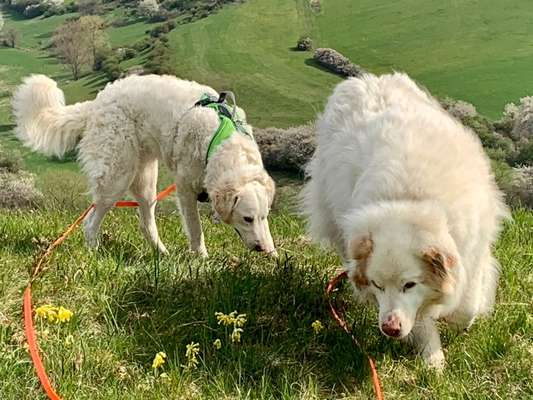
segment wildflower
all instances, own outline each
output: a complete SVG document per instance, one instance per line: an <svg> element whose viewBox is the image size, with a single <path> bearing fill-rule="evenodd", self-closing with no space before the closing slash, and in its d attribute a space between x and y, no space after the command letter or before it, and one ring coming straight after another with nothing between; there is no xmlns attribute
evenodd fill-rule
<svg viewBox="0 0 533 400"><path fill-rule="evenodd" d="M238 314L237 316L237 311L234 311L229 314L225 314L221 312L215 312L216 317L219 325L221 324L227 326L234 325L234 327L242 327L247 321L246 314Z"/></svg>
<svg viewBox="0 0 533 400"><path fill-rule="evenodd" d="M152 367L153 369L157 369L163 365L167 356L165 352L158 352L154 358L152 365Z"/></svg>
<svg viewBox="0 0 533 400"><path fill-rule="evenodd" d="M57 321L60 322L69 322L73 315L73 312L69 310L64 308L65 307L60 306L57 312Z"/></svg>
<svg viewBox="0 0 533 400"><path fill-rule="evenodd" d="M234 323L235 315L238 313L235 311L229 314L225 314L221 312L215 312L215 315L217 319L219 325L221 324L225 326L228 326L233 324Z"/></svg>
<svg viewBox="0 0 533 400"><path fill-rule="evenodd" d="M73 312L61 306L57 307L50 305L44 305L37 308L36 311L37 316L46 319L50 322L57 322L55 323L64 322L69 322L73 315Z"/></svg>
<svg viewBox="0 0 533 400"><path fill-rule="evenodd" d="M234 318L234 326L239 327L243 327L246 322L247 322L246 315L247 314L240 314Z"/></svg>
<svg viewBox="0 0 533 400"><path fill-rule="evenodd" d="M57 316L57 311L56 313L57 308L51 305L44 305L37 308L36 311L37 316L46 319L50 322L54 322L55 321Z"/></svg>
<svg viewBox="0 0 533 400"><path fill-rule="evenodd" d="M197 343L192 342L186 346L187 369L188 368L196 368L199 362L197 358L197 354L198 355L200 350L199 348L199 344Z"/></svg>
<svg viewBox="0 0 533 400"><path fill-rule="evenodd" d="M241 334L243 331L243 329L235 327L231 335L231 341L234 343L240 343L241 341Z"/></svg>
<svg viewBox="0 0 533 400"><path fill-rule="evenodd" d="M315 320L311 325L316 335L317 334L321 332L324 328L323 324L318 320Z"/></svg>
<svg viewBox="0 0 533 400"><path fill-rule="evenodd" d="M214 348L217 350L219 350L222 346L221 340L220 339L216 339L213 343Z"/></svg>

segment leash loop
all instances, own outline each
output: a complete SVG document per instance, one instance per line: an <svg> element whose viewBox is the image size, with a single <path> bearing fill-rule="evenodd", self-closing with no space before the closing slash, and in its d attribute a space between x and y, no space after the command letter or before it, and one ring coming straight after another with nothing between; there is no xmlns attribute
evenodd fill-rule
<svg viewBox="0 0 533 400"><path fill-rule="evenodd" d="M367 353L353 334L351 329L345 320L342 312L338 311L333 303L331 294L338 285L341 280L349 278L346 271L342 271L329 281L326 287L326 296L328 299L329 309L330 313L339 326L349 335L354 345L360 349L365 354L370 368L373 387L376 400L384 400L380 379L375 365L375 361Z"/></svg>

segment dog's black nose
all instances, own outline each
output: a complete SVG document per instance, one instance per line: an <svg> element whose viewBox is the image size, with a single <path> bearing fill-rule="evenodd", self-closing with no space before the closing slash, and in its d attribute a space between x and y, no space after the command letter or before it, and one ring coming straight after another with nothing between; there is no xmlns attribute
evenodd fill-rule
<svg viewBox="0 0 533 400"><path fill-rule="evenodd" d="M396 337L400 336L401 330L400 328L392 327L387 325L383 325L382 328L383 332L388 336L392 337Z"/></svg>
<svg viewBox="0 0 533 400"><path fill-rule="evenodd" d="M254 248L255 251L262 252L264 251L264 249L261 244L256 244Z"/></svg>

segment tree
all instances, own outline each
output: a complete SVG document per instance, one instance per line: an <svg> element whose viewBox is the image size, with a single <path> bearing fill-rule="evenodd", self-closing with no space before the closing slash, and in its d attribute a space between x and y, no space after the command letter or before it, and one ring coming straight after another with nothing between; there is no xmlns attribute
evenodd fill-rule
<svg viewBox="0 0 533 400"><path fill-rule="evenodd" d="M156 15L160 8L158 2L157 4L157 0L141 0L139 3L139 13L143 16L150 18Z"/></svg>
<svg viewBox="0 0 533 400"><path fill-rule="evenodd" d="M19 32L14 28L11 27L4 30L4 41L8 47L16 48L15 47L19 40L20 36Z"/></svg>
<svg viewBox="0 0 533 400"><path fill-rule="evenodd" d="M75 20L69 20L58 28L54 35L54 44L59 58L70 67L72 73L75 80L79 78L82 68L87 65L94 67L94 63L98 49L107 45L106 37L104 29L105 25L103 19L97 16L85 16Z"/></svg>
<svg viewBox="0 0 533 400"><path fill-rule="evenodd" d="M108 39L105 30L105 21L101 17L97 16L84 16L79 19L82 31L86 32L89 48L92 58L92 62L94 62L98 49L102 48L107 46Z"/></svg>

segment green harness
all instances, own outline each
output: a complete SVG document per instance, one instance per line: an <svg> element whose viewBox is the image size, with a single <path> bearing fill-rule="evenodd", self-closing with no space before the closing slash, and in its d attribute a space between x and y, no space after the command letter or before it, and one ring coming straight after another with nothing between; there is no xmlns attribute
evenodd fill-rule
<svg viewBox="0 0 533 400"><path fill-rule="evenodd" d="M201 106L213 109L218 115L220 123L211 140L208 146L206 157L206 165L210 158L216 151L220 145L230 138L233 134L237 132L254 140L253 136L243 127L243 123L235 118L236 107L233 93L229 92L221 92L219 98L216 99L205 93L200 100L194 106ZM229 93L233 98L234 106L232 107L226 102L226 98Z"/></svg>

